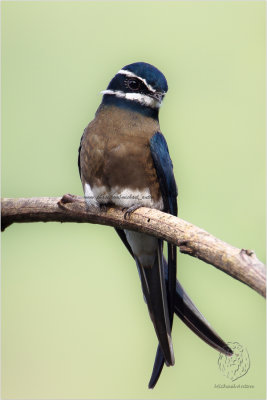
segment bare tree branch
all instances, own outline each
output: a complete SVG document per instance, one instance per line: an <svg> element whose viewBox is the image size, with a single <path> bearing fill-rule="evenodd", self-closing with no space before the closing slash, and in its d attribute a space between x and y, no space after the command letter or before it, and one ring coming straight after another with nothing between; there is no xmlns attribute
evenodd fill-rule
<svg viewBox="0 0 267 400"><path fill-rule="evenodd" d="M124 212L120 209L109 207L101 209L89 209L86 205L84 198L70 195L66 195L62 197L24 198L13 199L9 198L2 199L2 231L12 223L33 222L47 222L51 221L64 222L93 223L105 225L147 233L165 240L178 246L181 252L200 259L212 265L249 286L260 294L265 297L266 285L264 264L260 262L252 250L238 249L218 239L207 232L183 220L157 210L143 207L138 209L128 218L124 219Z"/></svg>

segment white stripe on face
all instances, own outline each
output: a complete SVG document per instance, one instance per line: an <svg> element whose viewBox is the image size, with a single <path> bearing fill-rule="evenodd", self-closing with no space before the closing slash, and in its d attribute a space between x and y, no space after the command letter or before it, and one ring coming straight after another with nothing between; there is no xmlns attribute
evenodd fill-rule
<svg viewBox="0 0 267 400"><path fill-rule="evenodd" d="M143 105L153 108L159 108L161 104L161 102L151 97L144 94L138 93L126 93L121 91L111 90L105 90L100 92L102 93L100 94L106 95L104 94L114 95L119 98L124 98L128 100L135 101L139 102L142 106Z"/></svg>
<svg viewBox="0 0 267 400"><path fill-rule="evenodd" d="M142 78L138 76L132 72L127 70L121 69L118 73L118 74L122 74L127 76L129 77L136 78L143 82L146 86L151 92L156 92L156 91L151 85L147 83L146 79Z"/></svg>

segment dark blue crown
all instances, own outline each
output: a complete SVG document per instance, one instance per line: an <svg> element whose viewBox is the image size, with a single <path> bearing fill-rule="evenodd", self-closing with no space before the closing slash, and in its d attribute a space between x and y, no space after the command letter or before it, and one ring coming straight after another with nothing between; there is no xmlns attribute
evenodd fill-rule
<svg viewBox="0 0 267 400"><path fill-rule="evenodd" d="M135 63L129 64L122 68L123 70L127 70L132 72L138 76L145 79L152 87L158 91L163 92L167 92L168 88L167 81L165 77L157 68L152 65L148 63L142 62L137 62Z"/></svg>

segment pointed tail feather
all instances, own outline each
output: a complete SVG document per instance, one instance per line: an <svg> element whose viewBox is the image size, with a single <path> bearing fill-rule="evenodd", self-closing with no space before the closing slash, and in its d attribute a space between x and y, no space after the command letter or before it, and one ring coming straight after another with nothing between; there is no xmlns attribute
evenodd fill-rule
<svg viewBox="0 0 267 400"><path fill-rule="evenodd" d="M168 268L167 263L164 258L165 277L166 281L166 286L168 289L168 293L169 315L171 328L172 330L174 312L175 312L176 287L176 279L177 263L177 259L176 246L168 243ZM164 357L161 350L160 346L158 346L152 374L148 386L151 390L156 384L159 378L164 365Z"/></svg>
<svg viewBox="0 0 267 400"><path fill-rule="evenodd" d="M159 240L158 250L153 267L144 267L136 260L140 274L143 292L145 296L151 319L153 323L163 355L163 359L167 365L174 365L174 356L171 337L171 332L167 298L163 264L162 241Z"/></svg>
<svg viewBox="0 0 267 400"><path fill-rule="evenodd" d="M196 307L192 301L184 290L180 283L177 280L176 289L175 312L184 323L196 334L204 341L212 347L222 353L230 357L233 353L229 347L213 329L209 323Z"/></svg>

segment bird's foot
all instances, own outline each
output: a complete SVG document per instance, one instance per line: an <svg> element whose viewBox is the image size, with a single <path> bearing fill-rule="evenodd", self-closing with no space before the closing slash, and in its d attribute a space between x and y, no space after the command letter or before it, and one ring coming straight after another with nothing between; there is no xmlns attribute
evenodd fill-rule
<svg viewBox="0 0 267 400"><path fill-rule="evenodd" d="M135 205L134 205L128 208L125 207L124 209L123 207L123 212L126 208L126 211L124 214L124 219L127 220L125 219L130 218L131 214L138 209L142 207L142 205L141 204L137 204Z"/></svg>

